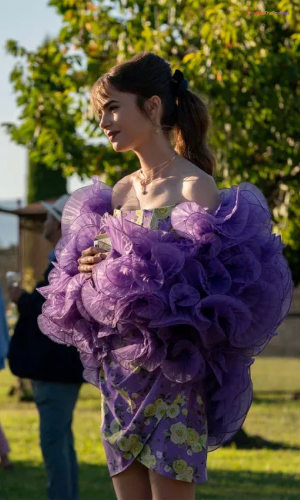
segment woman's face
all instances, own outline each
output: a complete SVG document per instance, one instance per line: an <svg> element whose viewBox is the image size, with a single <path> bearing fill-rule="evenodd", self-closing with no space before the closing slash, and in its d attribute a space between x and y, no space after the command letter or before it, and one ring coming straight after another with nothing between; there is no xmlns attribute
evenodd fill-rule
<svg viewBox="0 0 300 500"><path fill-rule="evenodd" d="M114 149L119 152L123 152L131 150L137 150L142 145L148 142L154 130L154 126L144 117L135 103L136 95L134 94L119 92L111 90L107 99L104 104L99 126L102 128L107 136L110 131L118 131L119 133L114 137L110 138ZM155 97L153 104L148 99L149 105L149 109L157 107L157 97Z"/></svg>

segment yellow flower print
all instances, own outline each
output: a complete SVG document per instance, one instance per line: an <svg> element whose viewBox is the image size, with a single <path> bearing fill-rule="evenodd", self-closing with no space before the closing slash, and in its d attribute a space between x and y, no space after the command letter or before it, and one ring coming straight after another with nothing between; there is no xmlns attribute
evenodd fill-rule
<svg viewBox="0 0 300 500"><path fill-rule="evenodd" d="M156 407L157 406L163 404L161 403L165 403L164 402L162 398L158 398L155 402Z"/></svg>
<svg viewBox="0 0 300 500"><path fill-rule="evenodd" d="M188 428L188 440L187 438L188 443L191 447L192 452L196 453L200 452L204 449L206 448L207 434L204 434L200 436L199 435L194 429L190 428Z"/></svg>
<svg viewBox="0 0 300 500"><path fill-rule="evenodd" d="M172 403L169 408L167 412L167 416L171 418L176 418L178 415L180 411L180 409L178 405L174 403Z"/></svg>
<svg viewBox="0 0 300 500"><path fill-rule="evenodd" d="M136 222L135 220L136 224L142 225L140 224L142 224L143 216L143 211L139 209L140 210L136 210Z"/></svg>
<svg viewBox="0 0 300 500"><path fill-rule="evenodd" d="M174 403L179 404L181 406L185 404L186 404L186 396L182 393L178 393L174 401Z"/></svg>
<svg viewBox="0 0 300 500"><path fill-rule="evenodd" d="M168 404L163 402L160 404L156 405L156 409L155 416L157 419L161 419L166 413L168 409Z"/></svg>
<svg viewBox="0 0 300 500"><path fill-rule="evenodd" d="M188 410L185 408L183 408L181 412L185 417L188 413Z"/></svg>
<svg viewBox="0 0 300 500"><path fill-rule="evenodd" d="M130 447L130 443L128 439L124 436L122 436L117 440L117 444L120 450L123 451L129 451Z"/></svg>
<svg viewBox="0 0 300 500"><path fill-rule="evenodd" d="M122 430L119 430L121 431L115 433L111 435L106 439L108 440L110 444L114 444L120 437L121 435L122 437Z"/></svg>
<svg viewBox="0 0 300 500"><path fill-rule="evenodd" d="M141 461L146 467L152 469L156 464L156 460L154 456L155 455L150 455L150 457L144 458Z"/></svg>
<svg viewBox="0 0 300 500"><path fill-rule="evenodd" d="M206 447L207 438L207 434L202 434L204 435L201 435L199 439L200 443L203 447Z"/></svg>
<svg viewBox="0 0 300 500"><path fill-rule="evenodd" d="M192 444L191 448L194 453L196 453L202 451L203 448L201 444L199 443L201 442L197 442L193 444Z"/></svg>
<svg viewBox="0 0 300 500"><path fill-rule="evenodd" d="M133 457L131 453L127 452L128 453L124 453L123 457L127 460L131 460Z"/></svg>
<svg viewBox="0 0 300 500"><path fill-rule="evenodd" d="M173 443L178 444L182 444L186 442L187 438L187 427L183 424L181 422L177 422L179 423L173 424L170 428L171 432L171 436L170 438Z"/></svg>
<svg viewBox="0 0 300 500"><path fill-rule="evenodd" d="M115 419L113 419L110 425L110 430L113 434L119 432L120 428L119 422Z"/></svg>
<svg viewBox="0 0 300 500"><path fill-rule="evenodd" d="M183 402L182 394L180 392L178 395L177 393L176 399L175 397L174 403L180 404L184 403Z"/></svg>
<svg viewBox="0 0 300 500"><path fill-rule="evenodd" d="M193 478L193 467L189 466L185 471L184 473L178 474L176 475L176 479L189 482L192 482Z"/></svg>
<svg viewBox="0 0 300 500"><path fill-rule="evenodd" d="M143 457L147 457L151 455L151 449L149 445L147 443L144 447L143 452L141 456Z"/></svg>
<svg viewBox="0 0 300 500"><path fill-rule="evenodd" d="M181 474L185 472L188 466L186 461L182 459L177 459L179 460L174 461L172 465L172 466L174 470L177 474Z"/></svg>
<svg viewBox="0 0 300 500"><path fill-rule="evenodd" d="M202 398L199 394L197 397L197 402L200 404L204 403L203 402Z"/></svg>
<svg viewBox="0 0 300 500"><path fill-rule="evenodd" d="M156 411L156 406L154 404L150 404L146 406L144 410L144 414L146 417L150 417L155 415Z"/></svg>
<svg viewBox="0 0 300 500"><path fill-rule="evenodd" d="M192 445L198 442L200 437L197 431L190 427L187 430L187 441L189 445Z"/></svg>
<svg viewBox="0 0 300 500"><path fill-rule="evenodd" d="M132 399L137 399L138 397L138 393L133 393L132 395Z"/></svg>
<svg viewBox="0 0 300 500"><path fill-rule="evenodd" d="M167 218L171 213L173 206L169 206L171 207L160 208L156 208L153 213L155 214L158 220L161 220Z"/></svg>
<svg viewBox="0 0 300 500"><path fill-rule="evenodd" d="M147 467L149 468L153 468L156 464L156 460L154 455L151 454L151 449L149 445L145 445L144 449L142 451L140 458L141 458L141 462Z"/></svg>
<svg viewBox="0 0 300 500"><path fill-rule="evenodd" d="M137 443L139 440L139 435L137 434L130 434L128 440L129 438L129 442L132 443Z"/></svg>
<svg viewBox="0 0 300 500"><path fill-rule="evenodd" d="M140 442L132 442L134 443L130 443L130 451L135 458L141 452L143 448L143 444Z"/></svg>

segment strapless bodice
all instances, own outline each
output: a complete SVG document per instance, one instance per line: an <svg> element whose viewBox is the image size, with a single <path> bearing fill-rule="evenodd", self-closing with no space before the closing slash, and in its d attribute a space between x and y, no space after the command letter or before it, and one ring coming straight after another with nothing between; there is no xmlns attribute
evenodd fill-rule
<svg viewBox="0 0 300 500"><path fill-rule="evenodd" d="M171 229L171 223L170 219L171 213L173 209L177 204L166 206L158 208L148 209L127 210L119 209L114 209L113 214L116 217L124 217L128 220L144 227L155 229L161 229L167 231Z"/></svg>

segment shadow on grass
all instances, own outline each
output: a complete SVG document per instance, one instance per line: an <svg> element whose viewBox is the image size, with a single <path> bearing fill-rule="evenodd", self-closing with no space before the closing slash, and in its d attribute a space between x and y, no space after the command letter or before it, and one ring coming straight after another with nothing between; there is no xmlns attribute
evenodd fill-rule
<svg viewBox="0 0 300 500"><path fill-rule="evenodd" d="M282 393L278 394L275 392L272 392L268 393L254 393L253 402L254 403L258 405L270 404L275 405L280 405L291 403L291 402L298 401L297 393L293 392Z"/></svg>
<svg viewBox="0 0 300 500"><path fill-rule="evenodd" d="M275 441L270 441L265 439L260 436L248 436L248 442L243 444L237 443L235 445L235 449L242 450L255 450L255 449L259 450L263 449L276 450L300 451L300 447ZM231 446L231 443L226 443L223 448Z"/></svg>
<svg viewBox="0 0 300 500"><path fill-rule="evenodd" d="M242 471L235 471L217 470L208 470L208 480L205 484L197 485L197 490L196 500L206 499L215 500L231 500L235 499L240 500L294 500L300 497L300 476L296 477L295 475L287 474L264 472Z"/></svg>
<svg viewBox="0 0 300 500"><path fill-rule="evenodd" d="M14 461L14 469L11 473L0 470L0 500L47 500L46 489L46 474L43 465L25 461L20 462ZM103 465L99 465L80 463L79 470L80 500L116 500L111 479L108 473L107 467Z"/></svg>
<svg viewBox="0 0 300 500"><path fill-rule="evenodd" d="M300 481L293 475L261 472L215 470L208 471L208 482L201 484L197 484L196 500L206 499L215 500L230 500L234 499L243 500L294 500L300 497ZM0 498L4 500L46 500L46 476L42 465L29 462L15 462L15 470L10 473L0 472ZM105 465L84 464L80 464L80 500L116 500L112 483Z"/></svg>
<svg viewBox="0 0 300 500"><path fill-rule="evenodd" d="M249 435L242 427L234 436L230 441L225 442L222 447L224 448L233 447L238 450L247 450L262 449L279 450L300 451L300 446L295 446L281 442L268 440L258 435Z"/></svg>

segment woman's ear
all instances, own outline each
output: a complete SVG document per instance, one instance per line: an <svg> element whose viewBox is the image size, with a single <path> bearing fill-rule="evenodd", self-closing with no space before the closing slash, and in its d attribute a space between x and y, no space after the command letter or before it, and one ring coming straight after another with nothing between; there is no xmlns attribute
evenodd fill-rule
<svg viewBox="0 0 300 500"><path fill-rule="evenodd" d="M160 110L161 104L161 100L159 96L155 95L148 99L147 104L148 112L149 112L152 119L153 119L157 118L158 114L158 113Z"/></svg>

